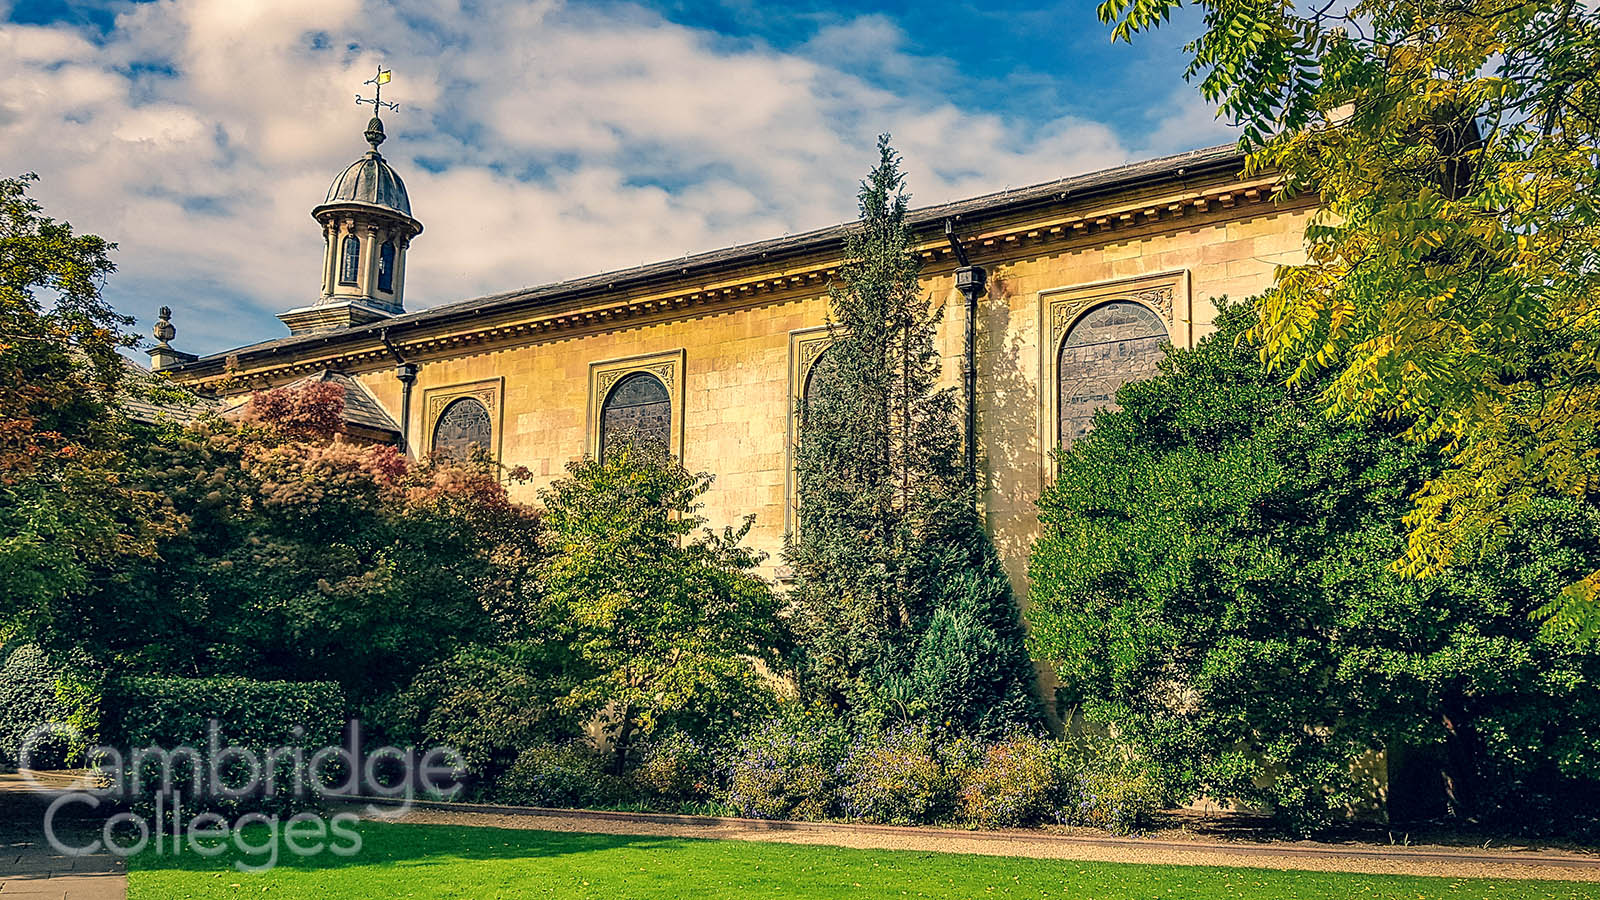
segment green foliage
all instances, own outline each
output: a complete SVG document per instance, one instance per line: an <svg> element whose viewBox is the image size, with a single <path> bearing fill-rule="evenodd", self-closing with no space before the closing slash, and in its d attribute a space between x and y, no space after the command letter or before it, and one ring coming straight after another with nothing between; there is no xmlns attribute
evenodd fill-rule
<svg viewBox="0 0 1600 900"><path fill-rule="evenodd" d="M759 667L777 668L783 637L777 615L778 603L768 585L754 572L763 556L740 545L754 519L748 517L741 528L712 531L696 513L712 476L687 472L680 464L622 446L609 451L604 461L588 458L568 464L568 475L542 492L551 553L540 572L548 621L570 654L573 687L559 702L563 710L579 716L599 714L612 733L619 774L637 742L667 725L714 735L731 732L738 723L756 720L772 704L772 685Z"/></svg>
<svg viewBox="0 0 1600 900"><path fill-rule="evenodd" d="M388 738L421 747L449 746L459 752L466 769L476 778L492 783L517 759L518 751L532 745L576 737L582 723L556 709L556 701L566 693L565 656L560 647L547 644L515 643L511 644L474 644L422 669L406 688L384 706L379 721Z"/></svg>
<svg viewBox="0 0 1600 900"><path fill-rule="evenodd" d="M882 137L879 161L860 190L861 226L848 235L839 281L830 287L830 346L817 363L803 408L796 456L799 525L784 553L796 576L792 599L793 625L803 647L799 675L803 692L847 711L868 731L898 717L937 717L957 727L986 730L1037 720L1038 710L1014 599L976 513L975 490L961 469L957 398L952 389L938 389L939 359L933 341L939 313L921 293L899 157Z"/></svg>
<svg viewBox="0 0 1600 900"><path fill-rule="evenodd" d="M346 698L336 683L264 681L233 677L194 679L142 677L127 677L108 680L104 697L104 745L124 750L152 746L170 749L179 746L205 747L211 721L218 722L220 739L240 747L258 748L338 746L345 726Z"/></svg>
<svg viewBox="0 0 1600 900"><path fill-rule="evenodd" d="M69 657L73 664L62 664L35 645L27 644L0 649L0 764L19 765L25 748L32 768L51 769L81 763L80 754L98 737L100 691L98 680L81 657Z"/></svg>
<svg viewBox="0 0 1600 900"><path fill-rule="evenodd" d="M155 496L126 483L122 475L126 425L114 402L126 368L117 350L134 342L122 330L131 320L117 314L100 296L101 285L114 268L108 256L114 246L95 236L75 234L70 225L50 219L27 194L32 177L0 178L0 641L37 640L41 624L57 613L62 596L94 588L108 568L154 553L154 539L172 527Z"/></svg>
<svg viewBox="0 0 1600 900"><path fill-rule="evenodd" d="M515 762L496 785L495 799L501 803L560 808L603 808L627 799L629 793L624 781L609 770L607 757L585 741L575 741L536 745L521 752Z"/></svg>
<svg viewBox="0 0 1600 900"><path fill-rule="evenodd" d="M942 729L953 729L991 739L1018 727L1039 722L1041 714L1033 667L1026 651L1026 634L1012 593L1010 580L976 516L954 517L947 542L949 556L938 567L943 573L936 605L918 641L908 679L911 692L904 708L909 717L925 720ZM888 688L900 683L899 677L884 676Z"/></svg>
<svg viewBox="0 0 1600 900"><path fill-rule="evenodd" d="M945 820L954 809L957 791L956 779L946 770L929 730L920 728L901 726L856 741L841 764L840 806L845 816L871 822L893 824L921 824Z"/></svg>
<svg viewBox="0 0 1600 900"><path fill-rule="evenodd" d="M703 741L683 732L673 731L650 740L632 776L635 783L645 794L673 803L707 803L717 795L719 786L719 762L715 752Z"/></svg>
<svg viewBox="0 0 1600 900"><path fill-rule="evenodd" d="M787 709L741 740L734 753L729 773L728 802L747 818L820 820L836 814L840 784L839 767L851 743L844 725L830 715L815 709Z"/></svg>
<svg viewBox="0 0 1600 900"><path fill-rule="evenodd" d="M1169 352L1159 377L1122 388L1119 411L1098 414L1094 431L1060 456L1060 475L1039 502L1044 529L1031 557L1033 642L1038 655L1056 661L1063 699L1139 748L1181 794L1239 798L1272 807L1292 826L1312 829L1371 797L1357 759L1397 742L1439 756L1431 778L1447 781L1453 810L1466 817L1529 801L1488 790L1490 772L1520 768L1549 775L1541 790L1571 791L1599 775L1597 748L1586 745L1600 710L1592 697L1600 656L1540 635L1528 617L1538 602L1582 569L1600 548L1600 520L1594 508L1550 498L1478 552L1487 562L1424 580L1404 578L1388 566L1403 545L1408 499L1441 465L1424 447L1403 438L1402 427L1330 420L1317 405L1319 384L1288 387L1260 366L1251 307L1223 304L1215 333L1193 349Z"/></svg>
<svg viewBox="0 0 1600 900"><path fill-rule="evenodd" d="M1072 770L1072 787L1068 802L1061 812L1061 820L1068 824L1098 828L1115 833L1127 833L1151 825L1157 813L1172 806L1170 785L1153 761L1134 748L1107 737L1086 735L1068 743L1066 757Z"/></svg>
<svg viewBox="0 0 1600 900"><path fill-rule="evenodd" d="M61 595L40 631L52 646L79 646L128 673L337 681L360 710L368 713L422 669L468 644L520 629L533 592L532 571L538 559L538 520L531 509L510 503L496 467L481 461L408 461L390 447L338 443L248 420L142 431L125 479L163 498L166 513L184 526L156 542L157 558L129 561L104 573L95 589Z"/></svg>
<svg viewBox="0 0 1600 900"><path fill-rule="evenodd" d="M284 816L317 806L321 797L313 785L310 762L322 748L340 746L346 711L346 697L334 683L263 681L240 678L195 679L128 677L107 680L104 697L104 745L119 755L91 760L136 813L149 819L161 817L167 829L184 827L179 806L190 816L202 811L216 812L230 819L252 811ZM335 779L348 775L348 769L332 765L317 774ZM236 756L236 749L253 754L251 758Z"/></svg>
<svg viewBox="0 0 1600 900"><path fill-rule="evenodd" d="M974 761L960 768L960 812L964 819L979 826L991 828L1028 827L1059 821L1072 786L1062 759L1062 747L1054 741L1028 734L1018 733L977 750Z"/></svg>
<svg viewBox="0 0 1600 900"><path fill-rule="evenodd" d="M1281 196L1315 191L1324 212L1307 231L1308 261L1278 268L1276 287L1261 299L1262 357L1303 385L1315 382L1321 403L1335 418L1405 420L1410 438L1447 445L1446 465L1432 474L1408 511L1402 571L1421 576L1466 563L1525 506L1550 493L1592 505L1600 482L1600 316L1600 94L1592 73L1600 62L1600 9L1572 0L1426 0L1367 0L1340 9L1230 0L1203 0L1204 33L1190 45L1204 93L1244 125L1251 169L1281 172ZM1592 566L1545 596L1538 612L1554 631L1591 638L1600 635L1600 571ZM1180 0L1106 0L1099 9L1121 39L1159 25Z"/></svg>

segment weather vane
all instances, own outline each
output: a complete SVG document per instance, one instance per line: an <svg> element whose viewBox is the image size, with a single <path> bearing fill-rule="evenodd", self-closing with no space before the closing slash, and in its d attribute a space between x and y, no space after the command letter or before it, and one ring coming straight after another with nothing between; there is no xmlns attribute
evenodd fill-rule
<svg viewBox="0 0 1600 900"><path fill-rule="evenodd" d="M381 87L391 81L391 70L385 69L379 64L374 78L363 83L374 86L375 97L371 99L364 98L359 94L355 95L357 105L370 104L374 109L374 116L364 136L375 151L385 138L379 114L384 107L398 112L398 104L381 100Z"/></svg>
<svg viewBox="0 0 1600 900"><path fill-rule="evenodd" d="M391 70L385 69L380 64L377 68L377 72L374 78L368 80L363 84L375 86L375 98L367 99L358 94L356 98L357 104L371 104L374 108L374 112L376 116L383 107L396 111L399 109L398 104L381 100L381 87L391 81Z"/></svg>

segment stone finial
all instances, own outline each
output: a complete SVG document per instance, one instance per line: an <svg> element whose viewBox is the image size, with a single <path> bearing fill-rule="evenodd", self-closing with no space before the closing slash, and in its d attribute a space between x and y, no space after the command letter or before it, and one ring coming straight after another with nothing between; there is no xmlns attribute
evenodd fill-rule
<svg viewBox="0 0 1600 900"><path fill-rule="evenodd" d="M381 119L375 115L370 120L363 135L375 153L386 138Z"/></svg>
<svg viewBox="0 0 1600 900"><path fill-rule="evenodd" d="M157 339L159 346L169 347L172 339L176 334L176 330L171 321L172 313L170 307L162 306L159 311L159 317L152 331L153 336Z"/></svg>
<svg viewBox="0 0 1600 900"><path fill-rule="evenodd" d="M151 331L158 343L147 351L151 361L151 369L157 371L197 359L195 355L176 350L170 343L177 333L171 320L172 312L170 307L162 306L159 311L158 319Z"/></svg>

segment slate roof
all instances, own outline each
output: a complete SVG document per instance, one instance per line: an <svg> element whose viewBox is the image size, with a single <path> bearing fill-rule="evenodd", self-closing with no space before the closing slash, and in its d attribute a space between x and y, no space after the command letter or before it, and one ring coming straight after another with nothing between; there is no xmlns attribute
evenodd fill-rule
<svg viewBox="0 0 1600 900"><path fill-rule="evenodd" d="M178 368L192 370L212 368L232 356L259 356L302 347L332 344L359 337L372 337L386 329L401 333L409 326L422 326L522 307L538 307L589 293L623 288L668 277L691 278L703 271L822 251L840 246L855 222L605 273L456 302L347 329L291 335L207 356ZM916 230L931 231L947 219L1019 211L1072 198L1088 197L1206 175L1238 174L1244 159L1236 144L1227 144L1135 163L910 211L909 222Z"/></svg>
<svg viewBox="0 0 1600 900"><path fill-rule="evenodd" d="M399 426L378 401L359 382L342 373L325 370L291 383L285 387L293 388L316 382L325 382L339 384L345 388L345 402L342 418L346 423L397 435L401 434ZM246 394L229 401L224 414L237 412L249 402L250 395Z"/></svg>
<svg viewBox="0 0 1600 900"><path fill-rule="evenodd" d="M218 410L218 403L210 398L196 397L192 402L184 400L157 400L150 397L147 388L153 381L154 373L146 367L124 356L123 360L127 370L127 385L116 403L130 419L148 424L168 422L187 424L207 413Z"/></svg>

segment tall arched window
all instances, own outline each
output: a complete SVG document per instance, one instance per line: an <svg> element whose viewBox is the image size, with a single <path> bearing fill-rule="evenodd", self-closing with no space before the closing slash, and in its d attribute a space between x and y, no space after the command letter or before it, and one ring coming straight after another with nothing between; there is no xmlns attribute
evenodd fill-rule
<svg viewBox="0 0 1600 900"><path fill-rule="evenodd" d="M454 400L444 410L435 427L432 442L432 451L437 454L457 459L466 459L474 446L489 448L492 435L492 425L487 408L479 400L468 397Z"/></svg>
<svg viewBox="0 0 1600 900"><path fill-rule="evenodd" d="M1139 303L1119 300L1097 306L1082 315L1069 330L1060 348L1057 369L1059 441L1063 448L1090 431L1094 412L1101 408L1116 408L1115 394L1122 385L1149 377L1156 372L1168 334L1156 313Z"/></svg>
<svg viewBox="0 0 1600 900"><path fill-rule="evenodd" d="M393 292L394 267L396 258L396 248L393 241L385 241L381 246L379 255L378 280L378 290L389 293Z"/></svg>
<svg viewBox="0 0 1600 900"><path fill-rule="evenodd" d="M352 285L358 284L361 248L359 239L352 234L344 238L342 244L340 271L340 283Z"/></svg>
<svg viewBox="0 0 1600 900"><path fill-rule="evenodd" d="M603 459L618 446L631 445L634 449L664 456L670 453L671 403L666 387L656 376L643 372L636 372L623 377L611 390L602 407L600 419L600 454Z"/></svg>

